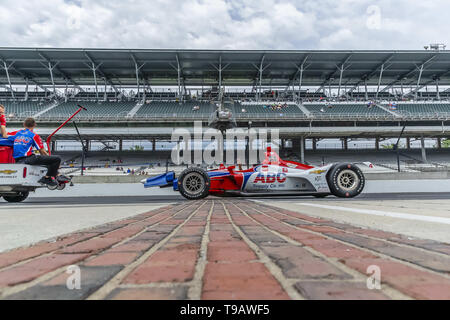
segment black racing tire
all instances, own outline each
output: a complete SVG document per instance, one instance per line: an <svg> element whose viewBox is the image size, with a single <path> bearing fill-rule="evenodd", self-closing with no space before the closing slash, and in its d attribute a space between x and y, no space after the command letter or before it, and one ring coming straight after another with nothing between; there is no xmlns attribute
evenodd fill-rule
<svg viewBox="0 0 450 320"><path fill-rule="evenodd" d="M8 196L3 196L4 200L11 203L18 203L24 201L29 196L29 192L27 191L25 192L20 192L16 194L18 195Z"/></svg>
<svg viewBox="0 0 450 320"><path fill-rule="evenodd" d="M58 187L58 185L52 185L54 186L47 185L47 189L48 189L52 191L56 190Z"/></svg>
<svg viewBox="0 0 450 320"><path fill-rule="evenodd" d="M352 198L357 196L363 191L365 184L365 178L362 172L356 165L348 163L342 163L336 165L332 167L327 175L327 180L330 190L332 194L338 197L345 198Z"/></svg>
<svg viewBox="0 0 450 320"><path fill-rule="evenodd" d="M180 194L184 197L189 200L197 200L205 198L209 195L210 179L206 171L200 168L193 167L184 170L180 175L178 179L178 186Z"/></svg>
<svg viewBox="0 0 450 320"><path fill-rule="evenodd" d="M65 189L66 185L66 183L61 183L63 184L58 184L56 188L57 190L61 191Z"/></svg>

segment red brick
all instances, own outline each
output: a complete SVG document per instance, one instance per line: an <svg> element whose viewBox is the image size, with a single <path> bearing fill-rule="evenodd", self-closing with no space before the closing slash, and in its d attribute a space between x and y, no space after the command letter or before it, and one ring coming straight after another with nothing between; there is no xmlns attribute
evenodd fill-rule
<svg viewBox="0 0 450 320"><path fill-rule="evenodd" d="M366 274L367 267L371 265L375 265L379 267L381 271L381 281L390 285L408 295L418 299L434 299L437 297L449 297L450 289L450 280L444 277L424 271L416 269L398 262L386 260L381 258L375 259L343 259L342 261L348 266L357 270L362 273ZM421 289L425 287L425 291ZM436 291L432 291L433 287Z"/></svg>
<svg viewBox="0 0 450 320"><path fill-rule="evenodd" d="M178 236L189 236L202 235L204 232L204 227L194 226L187 227L183 226L177 233Z"/></svg>
<svg viewBox="0 0 450 320"><path fill-rule="evenodd" d="M263 246L263 249L276 264L281 268L284 275L288 278L313 279L350 279L353 277L342 271L327 261L315 256L304 248L291 245L284 245L279 247Z"/></svg>
<svg viewBox="0 0 450 320"><path fill-rule="evenodd" d="M53 255L37 258L19 266L10 268L0 272L0 287L15 285L31 281L40 276L64 266L79 262L88 256L85 254L51 254Z"/></svg>
<svg viewBox="0 0 450 320"><path fill-rule="evenodd" d="M287 299L288 297L280 285L262 263L228 263L224 264L216 263L208 263L205 270L205 274L203 280L204 285L202 299L234 299L241 299L245 298L250 299L267 299L281 297Z"/></svg>
<svg viewBox="0 0 450 320"><path fill-rule="evenodd" d="M121 228L103 235L102 238L112 238L116 239L120 241L135 235L142 231L145 227L137 226L126 226L128 227Z"/></svg>
<svg viewBox="0 0 450 320"><path fill-rule="evenodd" d="M110 247L120 241L114 238L98 238L94 239L88 240L65 248L59 251L61 253L96 253L100 251Z"/></svg>
<svg viewBox="0 0 450 320"><path fill-rule="evenodd" d="M183 282L192 280L195 272L195 263L190 264L187 263L178 265L150 266L145 266L139 267L128 276L124 279L123 283L128 284L145 284L161 282Z"/></svg>
<svg viewBox="0 0 450 320"><path fill-rule="evenodd" d="M140 252L148 250L153 245L151 242L145 241L133 241L131 242L127 242L123 244L119 245L108 250L108 252Z"/></svg>
<svg viewBox="0 0 450 320"><path fill-rule="evenodd" d="M130 289L116 289L109 295L108 299L115 300L187 300L187 287L177 287L175 288L152 288Z"/></svg>
<svg viewBox="0 0 450 320"><path fill-rule="evenodd" d="M244 262L254 260L258 258L253 251L249 248L220 247L209 246L207 253L207 260L213 262Z"/></svg>
<svg viewBox="0 0 450 320"><path fill-rule="evenodd" d="M86 266L94 266L115 265L125 265L129 264L135 260L139 255L138 253L132 252L113 252L111 253L104 253L92 259L85 263Z"/></svg>
<svg viewBox="0 0 450 320"><path fill-rule="evenodd" d="M306 229L316 232L321 233L343 233L343 231L339 230L338 229L326 226L312 226L307 225L300 227Z"/></svg>
<svg viewBox="0 0 450 320"><path fill-rule="evenodd" d="M291 230L291 231L283 233L286 236L298 242L303 243L304 243L304 240L322 240L327 239L326 237L311 233L311 232L302 231L298 230Z"/></svg>
<svg viewBox="0 0 450 320"><path fill-rule="evenodd" d="M204 300L291 300L287 293L277 288L276 290L266 291L268 292L260 291L249 291L245 290L241 291L203 291L201 299Z"/></svg>
<svg viewBox="0 0 450 320"><path fill-rule="evenodd" d="M232 232L228 231L210 231L209 235L209 239L212 241L220 241L233 240L237 237L233 237L233 236Z"/></svg>
<svg viewBox="0 0 450 320"><path fill-rule="evenodd" d="M196 261L198 254L199 246L194 246L190 249L186 250L172 250L174 249L166 250L161 250L154 253L147 261L142 264L147 265L174 265L186 263L191 263Z"/></svg>
<svg viewBox="0 0 450 320"><path fill-rule="evenodd" d="M365 257L366 258L377 258L374 255L366 251L353 247L349 246L333 240L327 239L322 239L316 240L304 239L303 244L312 248L328 257L337 258Z"/></svg>
<svg viewBox="0 0 450 320"><path fill-rule="evenodd" d="M174 250L162 250L155 253L146 261L136 268L124 281L124 283L130 283L139 284L155 282L180 282L187 281L192 279L195 271L195 266L198 254L198 250Z"/></svg>
<svg viewBox="0 0 450 320"><path fill-rule="evenodd" d="M366 283L348 282L324 281L303 281L296 283L295 287L300 293L304 297L308 299L321 300L386 300L390 299L379 290L369 290L366 285Z"/></svg>
<svg viewBox="0 0 450 320"><path fill-rule="evenodd" d="M66 236L60 237L54 242L41 242L30 247L16 249L0 254L0 269L17 263L23 261L45 254L53 251L63 247L67 245L71 244L91 238L98 234L92 234L80 233L78 234L71 234Z"/></svg>

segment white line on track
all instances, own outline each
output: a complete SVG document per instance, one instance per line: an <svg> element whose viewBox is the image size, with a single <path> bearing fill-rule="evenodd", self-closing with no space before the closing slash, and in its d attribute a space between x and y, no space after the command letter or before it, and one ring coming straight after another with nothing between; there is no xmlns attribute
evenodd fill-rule
<svg viewBox="0 0 450 320"><path fill-rule="evenodd" d="M412 220L432 222L437 223L446 224L450 224L450 218L438 217L418 215L412 214L393 212L373 210L352 208L343 207L318 204L300 202L296 204L300 205L314 207L334 210L341 211L352 212L356 213L373 215L396 218Z"/></svg>

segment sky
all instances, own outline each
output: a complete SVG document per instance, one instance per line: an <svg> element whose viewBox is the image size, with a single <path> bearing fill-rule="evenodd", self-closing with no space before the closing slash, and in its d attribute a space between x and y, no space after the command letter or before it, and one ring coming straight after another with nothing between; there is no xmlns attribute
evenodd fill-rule
<svg viewBox="0 0 450 320"><path fill-rule="evenodd" d="M312 0L292 1L264 0L252 1L230 0L60 0L0 0L0 47L118 48L205 49L347 49L423 49L424 45L432 43L450 43L449 38L450 21L447 17L450 10L450 0L381 0L377 1L357 0Z"/></svg>

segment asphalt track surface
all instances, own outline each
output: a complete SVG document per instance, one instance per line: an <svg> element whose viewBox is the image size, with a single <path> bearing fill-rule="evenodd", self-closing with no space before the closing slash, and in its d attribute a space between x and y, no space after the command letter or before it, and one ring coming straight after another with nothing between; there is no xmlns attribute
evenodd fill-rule
<svg viewBox="0 0 450 320"><path fill-rule="evenodd" d="M53 197L45 198L31 197L22 203L10 203L0 200L0 209L3 204L20 207L26 205L50 206L59 205L90 205L129 204L137 204L173 202L177 202L188 201L178 194L167 196L126 196L104 197L65 197L57 198ZM389 193L363 194L355 198L349 199L344 199L331 196L321 199L310 196L279 196L275 197L267 196L255 196L247 197L248 199L278 201L306 200L325 201L342 201L346 202L357 201L403 200L431 200L450 199L450 193L444 192L442 193ZM235 199L245 199L245 197L235 197ZM218 199L215 197L210 197L207 199ZM223 199L234 199L229 197Z"/></svg>

